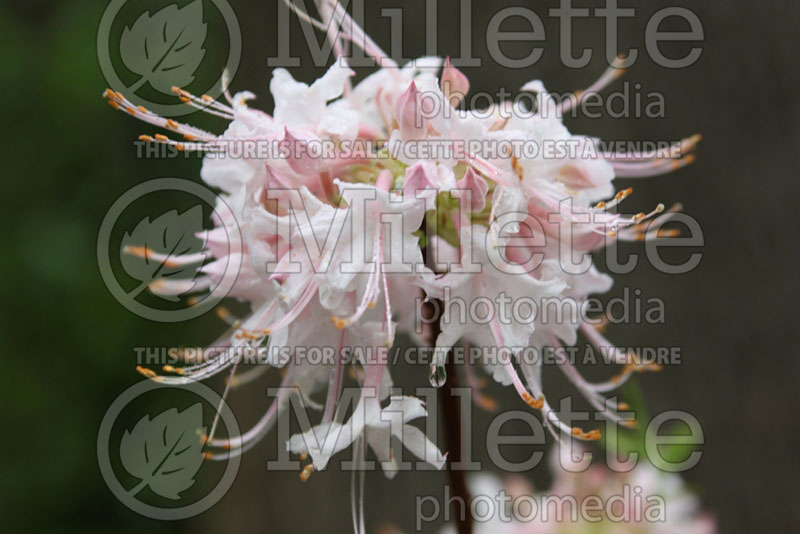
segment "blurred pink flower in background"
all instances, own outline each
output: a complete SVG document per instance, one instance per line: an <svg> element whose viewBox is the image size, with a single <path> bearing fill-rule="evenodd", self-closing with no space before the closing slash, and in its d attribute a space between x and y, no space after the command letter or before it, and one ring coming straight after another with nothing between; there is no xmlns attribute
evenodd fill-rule
<svg viewBox="0 0 800 534"><path fill-rule="evenodd" d="M716 522L713 516L701 510L699 499L689 490L678 474L664 472L643 460L627 473L616 472L603 465L587 465L580 458L585 452L577 447L571 454L569 445L555 445L552 450L549 463L553 477L552 485L545 491L536 490L523 475L509 475L502 479L494 475L481 473L470 479L473 507L478 512L475 521L475 534L715 534ZM454 534L454 528L449 525L443 529L442 534ZM484 502L478 505L476 499Z"/></svg>

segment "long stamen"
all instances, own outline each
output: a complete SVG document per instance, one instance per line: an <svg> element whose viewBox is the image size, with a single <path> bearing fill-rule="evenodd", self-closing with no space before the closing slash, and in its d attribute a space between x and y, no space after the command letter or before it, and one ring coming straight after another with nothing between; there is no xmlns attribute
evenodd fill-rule
<svg viewBox="0 0 800 534"><path fill-rule="evenodd" d="M497 411L498 407L497 401L493 398L486 395L481 391L485 385L485 380L478 378L475 371L473 362L468 360L464 366L464 372L466 380L472 391L473 402L489 413ZM465 343L465 353L469 354L469 345Z"/></svg>
<svg viewBox="0 0 800 534"><path fill-rule="evenodd" d="M379 284L382 267L380 260L381 256L381 250L380 243L382 232L379 227L373 245L374 249L373 260L373 270L370 274L360 303L353 314L348 317L331 316L331 320L337 328L342 329L357 321L368 309L373 307L380 290Z"/></svg>
<svg viewBox="0 0 800 534"><path fill-rule="evenodd" d="M271 369L271 366L263 364L258 364L255 368L242 372L230 378L229 382L232 389L236 389L253 382L262 376Z"/></svg>
<svg viewBox="0 0 800 534"><path fill-rule="evenodd" d="M220 139L211 133L177 122L172 119L165 119L149 111L142 106L134 107L120 94L107 89L105 96L109 98L108 102L115 108L143 121L161 128L174 132L183 136L183 140L173 140L162 134L139 136L139 140L144 142L166 144L172 146L179 151L218 151L219 147L213 144Z"/></svg>
<svg viewBox="0 0 800 534"><path fill-rule="evenodd" d="M330 372L327 396L323 418L323 424L332 421L337 410L337 401L339 397L342 383L343 363L343 353L344 341L346 333L346 329L342 329L340 336L339 350L337 354L336 364Z"/></svg>
<svg viewBox="0 0 800 534"><path fill-rule="evenodd" d="M513 364L513 359L504 351L502 364L511 378L513 386L522 400L532 408L537 409L541 409L544 404L544 397L534 398L525 387L520 378ZM497 346L502 347L506 346L504 340L496 314L493 309L491 315L490 327ZM480 276L478 282L482 298L488 299L487 289L484 281Z"/></svg>
<svg viewBox="0 0 800 534"><path fill-rule="evenodd" d="M521 368L527 384L533 394L542 400L542 405L541 410L546 424L554 437L558 441L560 436L552 429L551 425L555 426L558 430L565 434L584 441L595 441L601 438L600 430L591 430L587 432L577 427L570 427L563 423L547 401L543 393L541 386L541 380L538 374L534 374L533 366L529 365L522 365ZM537 362L537 367L541 368L541 358Z"/></svg>
<svg viewBox="0 0 800 534"><path fill-rule="evenodd" d="M207 258L207 254L204 252L182 255L178 255L164 254L154 251L146 246L126 245L121 252L132 255L151 261L155 261L160 263L167 267L174 267L190 265L202 262Z"/></svg>
<svg viewBox="0 0 800 534"><path fill-rule="evenodd" d="M378 62L382 67L397 67L396 63L374 43L353 20L336 0L321 0L322 4L333 10L329 13L340 31L339 35L340 39L345 40L360 48ZM284 4L297 15L299 19L310 24L328 35L332 32L330 26L312 17L305 11L299 8L293 0L283 0Z"/></svg>
<svg viewBox="0 0 800 534"><path fill-rule="evenodd" d="M264 336L241 335L253 325L258 323L271 316L277 306L275 300L268 305L264 306L250 317L241 328L234 326L214 343L211 347L216 351L218 347L227 347L223 353L211 359L204 360L197 364L178 368L171 366L165 366L164 371L177 374L179 376L168 376L158 375L153 371L140 366L136 369L142 374L158 382L176 385L188 384L208 378L226 369L239 360L241 349L253 342L259 343Z"/></svg>
<svg viewBox="0 0 800 534"><path fill-rule="evenodd" d="M331 24L333 16L329 5L321 0L315 0L316 5L326 27L326 32L327 38L333 49L334 55L338 58L344 57L345 53L346 40L337 36L335 32L336 28ZM344 96L346 97L352 88L352 84L349 78L345 81Z"/></svg>
<svg viewBox="0 0 800 534"><path fill-rule="evenodd" d="M564 101L559 105L558 112L562 114L579 105L587 99L590 95L595 94L601 91L611 83L620 77L625 73L625 68L621 66L625 59L625 56L618 56L614 61L603 73L597 81L588 88L582 91L576 91L573 97Z"/></svg>
<svg viewBox="0 0 800 534"><path fill-rule="evenodd" d="M618 235L618 239L629 241L642 241L656 239L663 239L675 237L680 235L680 229L665 229L660 227L670 220L676 213L680 212L682 208L680 204L675 204L661 215L646 224L641 223L623 229Z"/></svg>
<svg viewBox="0 0 800 534"><path fill-rule="evenodd" d="M599 392L606 392L620 387L635 373L647 371L656 371L661 370L661 366L656 364L642 364L634 353L624 351L613 345L599 332L589 324L582 322L580 326L581 331L593 345L601 351L605 349L607 356L613 359L614 363L624 365L623 371L606 382L591 385L593 390Z"/></svg>
<svg viewBox="0 0 800 534"><path fill-rule="evenodd" d="M233 120L234 110L230 107L219 102L208 95L203 95L199 97L179 87L173 86L172 90L179 98L183 102L198 109L217 116L231 120Z"/></svg>
<svg viewBox="0 0 800 534"><path fill-rule="evenodd" d="M150 111L142 106L135 106L121 93L107 88L103 95L114 109L122 111L143 121L158 127L176 132L184 135L187 141L200 140L212 140L218 138L215 135L201 129L169 119L162 117L157 114Z"/></svg>
<svg viewBox="0 0 800 534"><path fill-rule="evenodd" d="M357 498L356 475L356 469L353 469L351 473L351 515L353 526L353 530L354 534L360 534L360 530L359 525L357 511ZM356 456L358 452L356 449Z"/></svg>
<svg viewBox="0 0 800 534"><path fill-rule="evenodd" d="M189 292L199 292L210 288L212 284L211 278L206 276L200 276L193 279L180 279L158 278L148 283L146 286L153 294L160 295L179 296Z"/></svg>
<svg viewBox="0 0 800 534"><path fill-rule="evenodd" d="M260 329L260 334L264 335L268 335L273 331L286 327L294 321L306 307L316 293L318 288L316 282L310 281L307 287L301 296L290 310L279 319L271 324Z"/></svg>
<svg viewBox="0 0 800 534"><path fill-rule="evenodd" d="M627 426L631 426L635 423L629 419L623 419L614 411L623 409L620 405L601 395L594 389L592 384L588 383L570 361L561 344L552 334L550 337L552 345L557 348L555 352L559 359L558 363L559 367L568 379L583 393L585 398L589 401L596 410L606 413L611 420Z"/></svg>
<svg viewBox="0 0 800 534"><path fill-rule="evenodd" d="M226 454L206 453L206 458L213 460L226 460L232 457L238 456L255 446L269 432L276 421L285 402L292 390L289 385L293 378L293 364L290 363L281 381L277 396L261 419L249 430L243 434L225 439L218 439L208 440L207 446L227 450Z"/></svg>
<svg viewBox="0 0 800 534"><path fill-rule="evenodd" d="M641 178L650 177L676 171L677 170L693 163L696 159L695 154L689 154L679 159L654 159L649 161L635 162L631 162L613 161L612 163L616 176L620 178Z"/></svg>
<svg viewBox="0 0 800 534"><path fill-rule="evenodd" d="M378 63L381 67L397 67L397 65L364 31L350 16L338 0L321 0L326 2L333 10L338 19L339 24L342 29L352 36L349 40L354 44L362 48L364 52L372 56ZM349 31L346 29L349 25ZM394 68L391 72L395 72Z"/></svg>
<svg viewBox="0 0 800 534"><path fill-rule="evenodd" d="M389 288L389 284L386 272L382 266L386 259L384 252L384 244L382 232L380 232L380 238L379 240L381 263L380 269L383 286L385 305L384 321L387 332L387 346L391 346L394 341L394 327L392 319L392 312Z"/></svg>
<svg viewBox="0 0 800 534"><path fill-rule="evenodd" d="M220 397L220 401L217 407L208 437L207 441L213 440L218 425L222 410L226 402L227 396L231 388L232 382L241 360L237 360L232 367L230 375L227 381L222 394Z"/></svg>
<svg viewBox="0 0 800 534"><path fill-rule="evenodd" d="M678 142L674 143L667 149L658 151L656 154L651 155L636 151L632 152L603 152L602 154L605 159L617 162L637 162L648 161L656 159L664 160L679 159L693 150L702 139L702 134L696 134Z"/></svg>

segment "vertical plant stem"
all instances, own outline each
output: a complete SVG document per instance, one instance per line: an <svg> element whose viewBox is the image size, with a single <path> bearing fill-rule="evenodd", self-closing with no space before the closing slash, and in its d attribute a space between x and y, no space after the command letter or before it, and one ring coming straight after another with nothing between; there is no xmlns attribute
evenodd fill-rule
<svg viewBox="0 0 800 534"><path fill-rule="evenodd" d="M459 469L453 469L452 463L462 461L462 412L460 404L464 398L454 394L453 390L459 387L459 375L457 367L450 353L448 353L445 367L447 378L445 384L439 388L438 399L441 408L440 412L443 419L444 441L444 448L448 453L447 468L451 493L451 518L455 522L458 534L473 534L473 519L469 509L471 497L467 486L465 472ZM439 318L433 321L427 321L436 315L438 310L442 310L443 302L438 301L428 301L423 304L423 315L426 319L426 330L424 337L430 346L434 348L440 329Z"/></svg>
<svg viewBox="0 0 800 534"><path fill-rule="evenodd" d="M453 469L452 463L462 461L462 412L460 408L461 398L453 393L459 386L459 376L457 367L451 353L448 351L445 367L447 377L444 385L439 388L438 399L441 406L441 414L443 418L444 440L444 447L448 454L447 468L451 493L451 518L455 522L458 534L473 534L473 518L470 512L470 503L471 499L464 470ZM436 341L441 330L441 318L444 308L444 303L437 299L423 300L422 316L423 320L423 336L429 347L435 347ZM422 252L425 264L436 273L436 262L430 250L430 239L436 232L426 217L425 231L426 245Z"/></svg>
<svg viewBox="0 0 800 534"><path fill-rule="evenodd" d="M465 398L454 394L453 390L459 387L459 376L457 366L449 353L446 365L447 380L444 386L439 389L439 400L444 421L445 446L449 452L447 466L452 493L454 498L451 502L451 517L455 520L458 534L473 534L473 520L470 510L471 497L466 480L465 472L460 469L453 469L452 463L462 461L462 412L459 405Z"/></svg>

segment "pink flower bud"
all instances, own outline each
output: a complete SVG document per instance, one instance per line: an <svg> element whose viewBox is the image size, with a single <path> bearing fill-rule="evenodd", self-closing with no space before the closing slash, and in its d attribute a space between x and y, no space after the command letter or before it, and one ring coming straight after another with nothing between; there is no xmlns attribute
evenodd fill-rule
<svg viewBox="0 0 800 534"><path fill-rule="evenodd" d="M288 190L293 189L293 185L290 179L281 173L272 168L268 165L266 165L266 176L265 181L267 189L284 189Z"/></svg>
<svg viewBox="0 0 800 534"><path fill-rule="evenodd" d="M408 88L397 100L395 104L395 116L397 120L401 135L405 140L423 138L427 131L428 121L423 112L421 95L414 82L412 81Z"/></svg>
<svg viewBox="0 0 800 534"><path fill-rule="evenodd" d="M283 144L284 155L287 162L294 172L303 176L313 175L319 173L323 162L319 154L314 153L315 148L319 148L319 144L311 142L316 138L312 136L290 131L286 126Z"/></svg>
<svg viewBox="0 0 800 534"><path fill-rule="evenodd" d="M390 190L393 182L393 176L390 171L384 169L379 174L376 181L376 186L379 190L388 191Z"/></svg>
<svg viewBox="0 0 800 534"><path fill-rule="evenodd" d="M465 75L451 64L449 56L447 57L445 63L442 73L440 83L442 91L453 107L457 107L461 101L469 91L469 81Z"/></svg>
<svg viewBox="0 0 800 534"><path fill-rule="evenodd" d="M267 165L266 170L265 189L260 190L255 198L252 199L252 204L263 206L268 212L284 215L287 209L292 206L292 197L300 187L294 184L293 180Z"/></svg>
<svg viewBox="0 0 800 534"><path fill-rule="evenodd" d="M476 212L480 212L486 207L486 196L488 192L488 183L470 167L461 179L456 182L457 188L452 194L461 199L466 211Z"/></svg>
<svg viewBox="0 0 800 534"><path fill-rule="evenodd" d="M426 190L438 190L438 174L435 164L428 162L421 162L408 167L406 170L403 190L404 196L415 198L416 192Z"/></svg>

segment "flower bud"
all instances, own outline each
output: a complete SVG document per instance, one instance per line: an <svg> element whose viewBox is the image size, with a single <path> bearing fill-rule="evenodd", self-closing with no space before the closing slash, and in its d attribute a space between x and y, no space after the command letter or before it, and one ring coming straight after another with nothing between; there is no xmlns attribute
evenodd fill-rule
<svg viewBox="0 0 800 534"><path fill-rule="evenodd" d="M423 112L421 95L414 82L412 81L408 88L397 100L395 106L395 116L397 120L401 135L405 140L423 138L427 131L428 121Z"/></svg>
<svg viewBox="0 0 800 534"><path fill-rule="evenodd" d="M464 210L477 213L483 211L486 205L486 196L488 192L488 183L470 167L461 179L456 182L457 188L452 194L460 199Z"/></svg>
<svg viewBox="0 0 800 534"><path fill-rule="evenodd" d="M451 64L449 57L446 57L445 64L442 73L440 83L442 91L447 99L453 107L457 107L469 91L469 81L465 75Z"/></svg>
<svg viewBox="0 0 800 534"><path fill-rule="evenodd" d="M411 166L406 169L403 189L404 195L415 199L416 192L423 190L438 190L438 173L435 164L428 162L420 162Z"/></svg>
<svg viewBox="0 0 800 534"><path fill-rule="evenodd" d="M312 136L306 135L296 132L290 131L288 127L285 127L285 133L283 141L283 152L287 162L293 171L300 175L305 176L311 175L319 173L322 166L322 161L319 154L314 154L314 149L319 147L318 143L308 142L316 139Z"/></svg>

